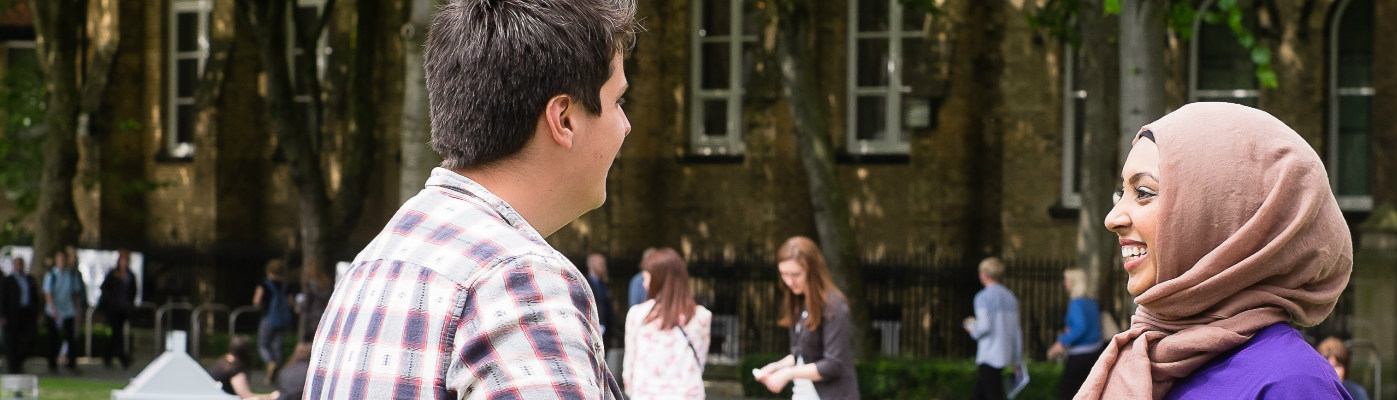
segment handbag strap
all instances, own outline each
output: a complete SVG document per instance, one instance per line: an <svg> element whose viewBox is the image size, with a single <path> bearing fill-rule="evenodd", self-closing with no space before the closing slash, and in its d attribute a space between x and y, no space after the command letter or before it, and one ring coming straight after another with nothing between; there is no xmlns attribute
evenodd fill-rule
<svg viewBox="0 0 1397 400"><path fill-rule="evenodd" d="M705 366L700 362L695 348L685 332L682 328L682 326L676 324L675 328L684 336L685 340L689 347L696 363L697 363L701 371L703 371Z"/></svg>

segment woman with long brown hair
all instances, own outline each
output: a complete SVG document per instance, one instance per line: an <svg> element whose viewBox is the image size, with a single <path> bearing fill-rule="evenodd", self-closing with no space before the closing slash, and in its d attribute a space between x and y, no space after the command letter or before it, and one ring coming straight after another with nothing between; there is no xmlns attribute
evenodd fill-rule
<svg viewBox="0 0 1397 400"><path fill-rule="evenodd" d="M778 392L791 382L795 382L793 399L857 399L859 395L853 361L850 334L851 319L847 300L841 291L833 284L818 246L810 238L799 236L788 239L778 251L778 265L785 294L784 311L780 326L789 327L791 354L754 372L755 378L773 392Z"/></svg>
<svg viewBox="0 0 1397 400"><path fill-rule="evenodd" d="M710 342L711 312L694 301L689 285L689 278L686 264L676 251L670 248L646 250L641 263L642 275L648 300L630 308L626 319L623 376L626 394L632 399L666 398L703 399L705 395L702 374Z"/></svg>

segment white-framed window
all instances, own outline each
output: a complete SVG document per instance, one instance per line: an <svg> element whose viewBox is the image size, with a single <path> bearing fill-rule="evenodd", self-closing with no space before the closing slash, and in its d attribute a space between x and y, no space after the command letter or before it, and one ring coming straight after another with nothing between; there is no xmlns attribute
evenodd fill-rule
<svg viewBox="0 0 1397 400"><path fill-rule="evenodd" d="M165 131L162 144L165 155L176 158L192 157L194 152L193 140L196 112L194 94L209 54L209 16L211 9L211 0L173 0L169 11L167 47L168 72L166 76L167 104L165 115Z"/></svg>
<svg viewBox="0 0 1397 400"><path fill-rule="evenodd" d="M1373 81L1374 49L1374 2L1370 0L1341 0L1329 24L1328 81L1328 120L1325 157L1331 185L1341 208L1347 211L1370 211L1373 203L1371 186L1375 171L1373 160L1372 98L1375 92Z"/></svg>
<svg viewBox="0 0 1397 400"><path fill-rule="evenodd" d="M1063 207L1076 209L1081 207L1081 188L1080 179L1082 146L1084 134L1085 104L1088 94L1079 78L1080 74L1077 63L1078 47L1066 44L1063 49L1062 112L1063 127L1062 192L1061 202Z"/></svg>
<svg viewBox="0 0 1397 400"><path fill-rule="evenodd" d="M849 28L847 58L846 145L850 154L905 154L909 152L908 129L927 126L932 117L929 113L932 107L930 98L908 96L912 88L904 81L905 59L920 59L924 47L921 28L926 13L912 9L905 9L899 0L848 1Z"/></svg>
<svg viewBox="0 0 1397 400"><path fill-rule="evenodd" d="M310 86L300 81L299 68L306 63L314 63L317 79L323 78L326 61L326 55L327 39L323 33L317 36L317 41L314 49L304 49L299 38L310 35L314 29L319 28L319 23L325 4L325 0L299 0L294 11L294 20L288 19L288 27L287 44L290 76L295 92L294 101L296 109L304 115L310 115L314 112L312 98L314 94L310 92ZM316 128L309 125L311 121L308 117L305 121L309 126L303 127L308 132Z"/></svg>
<svg viewBox="0 0 1397 400"><path fill-rule="evenodd" d="M743 137L742 100L750 73L756 47L758 28L755 12L748 12L744 0L692 0L691 4L690 69L690 149L696 155L740 155L745 149Z"/></svg>
<svg viewBox="0 0 1397 400"><path fill-rule="evenodd" d="M1259 84L1250 52L1238 42L1236 36L1225 23L1213 24L1204 21L1204 16L1214 8L1215 0L1206 0L1198 10L1198 15L1193 24L1193 34L1190 41L1189 102L1209 101L1230 102L1258 108ZM1255 14L1248 11L1246 23L1251 29L1255 27ZM1251 9L1249 0L1238 0L1238 6L1245 10Z"/></svg>

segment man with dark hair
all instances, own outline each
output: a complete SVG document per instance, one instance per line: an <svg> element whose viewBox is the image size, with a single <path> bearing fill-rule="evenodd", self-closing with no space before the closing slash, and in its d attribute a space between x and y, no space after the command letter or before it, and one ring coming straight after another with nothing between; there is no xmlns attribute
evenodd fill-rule
<svg viewBox="0 0 1397 400"><path fill-rule="evenodd" d="M431 145L445 160L426 182L426 188L402 206L380 235L360 253L333 294L316 334L306 390L307 399L422 398L618 399L623 395L606 365L597 308L584 276L568 259L549 246L544 238L605 201L607 172L631 127L621 107L627 84L621 61L636 31L633 0L451 0L436 14L426 41L424 62L431 115Z"/></svg>
<svg viewBox="0 0 1397 400"><path fill-rule="evenodd" d="M37 318L41 309L44 305L41 290L34 278L27 273L24 260L16 255L13 259L13 272L3 279L4 295L0 302L0 325L4 325L4 332L6 343L5 352L9 374L24 374L23 365L33 348L37 334Z"/></svg>

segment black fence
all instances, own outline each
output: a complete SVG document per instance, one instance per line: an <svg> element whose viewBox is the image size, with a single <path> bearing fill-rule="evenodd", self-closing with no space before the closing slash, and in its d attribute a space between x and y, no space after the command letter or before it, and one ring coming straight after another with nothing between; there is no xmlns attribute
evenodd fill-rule
<svg viewBox="0 0 1397 400"><path fill-rule="evenodd" d="M981 288L977 270L978 260L936 259L929 257L907 256L864 260L860 268L866 287L864 302L875 327L865 333L874 336L884 354L923 358L973 358L976 344L962 328L964 318L973 315L973 297ZM714 361L756 353L784 353L788 351L787 329L778 326L783 298L773 256L737 257L714 254L696 254L688 259L695 299L713 312L716 318L726 318L735 328L715 320L710 352ZM1063 283L1062 271L1076 262L1068 260L1007 259L1004 283L1019 299L1026 358L1042 360L1062 330L1069 297ZM1098 298L1103 310L1118 320L1122 329L1128 328L1133 309L1124 288L1126 277L1121 268L1103 268ZM628 282L638 270L638 252L631 254L608 257L608 279L617 325L623 324L627 308ZM1332 315L1323 324L1302 330L1307 336L1318 339L1330 335L1347 337L1353 308L1351 288L1344 293ZM573 257L579 268L585 269L585 257ZM619 334L609 346L621 346Z"/></svg>

